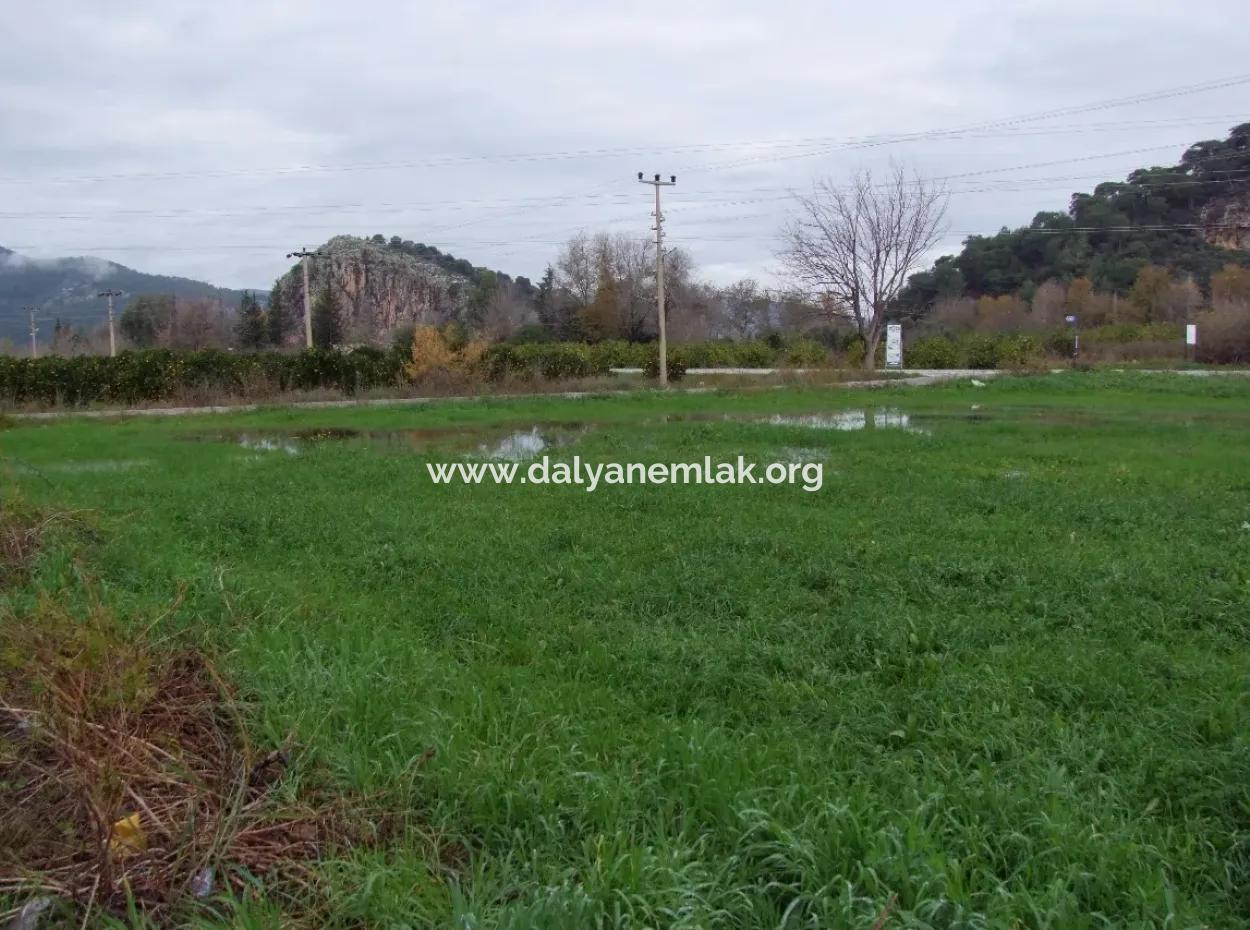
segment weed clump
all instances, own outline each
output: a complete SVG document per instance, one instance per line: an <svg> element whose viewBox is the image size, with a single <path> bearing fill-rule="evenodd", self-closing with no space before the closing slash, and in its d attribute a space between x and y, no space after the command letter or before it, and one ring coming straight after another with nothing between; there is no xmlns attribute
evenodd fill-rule
<svg viewBox="0 0 1250 930"><path fill-rule="evenodd" d="M290 888L306 879L309 864L331 846L370 840L349 828L343 803L312 796L289 778L289 750L262 752L248 739L236 697L199 651L126 633L121 623L98 605L79 618L45 598L30 616L0 616L0 897L16 902L56 899L68 906L123 914L136 908L159 923L193 900L242 890L256 876L266 876L266 890Z"/></svg>
<svg viewBox="0 0 1250 930"><path fill-rule="evenodd" d="M41 548L46 530L54 524L72 519L72 515L65 513L44 514L16 500L0 497L0 590L20 583L26 579Z"/></svg>

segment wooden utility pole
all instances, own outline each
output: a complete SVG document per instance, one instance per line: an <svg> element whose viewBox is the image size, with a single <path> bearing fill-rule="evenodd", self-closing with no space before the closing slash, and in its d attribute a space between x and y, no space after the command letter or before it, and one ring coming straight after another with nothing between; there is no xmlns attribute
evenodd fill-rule
<svg viewBox="0 0 1250 930"><path fill-rule="evenodd" d="M661 187L675 185L677 176L671 175L668 181L661 180L661 175L655 174L652 180L645 179L642 171L638 173L638 182L654 186L655 193L655 230L657 296L657 318L658 322L659 382L662 388L667 387L668 380L667 371L666 315L664 280L663 226L663 216L661 208Z"/></svg>
<svg viewBox="0 0 1250 930"><path fill-rule="evenodd" d="M313 345L311 313L311 300L309 286L309 258L320 254L303 248L303 249L287 254L287 258L297 257L301 258L303 277L304 322L306 341L306 348L311 349Z"/></svg>
<svg viewBox="0 0 1250 930"><path fill-rule="evenodd" d="M108 302L108 308L107 312L109 336L110 353L110 357L116 357L116 350L114 320L114 298L122 295L121 291L109 289L98 293L98 297L106 297Z"/></svg>
<svg viewBox="0 0 1250 930"><path fill-rule="evenodd" d="M35 319L35 307L28 306L23 309L26 309L29 315L29 331L31 343L31 358L37 358L37 335L38 331Z"/></svg>

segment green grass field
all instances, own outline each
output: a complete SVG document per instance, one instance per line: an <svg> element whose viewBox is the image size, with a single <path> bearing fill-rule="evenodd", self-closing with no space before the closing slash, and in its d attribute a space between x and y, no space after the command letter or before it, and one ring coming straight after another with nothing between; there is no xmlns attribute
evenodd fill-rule
<svg viewBox="0 0 1250 930"><path fill-rule="evenodd" d="M884 927L1250 927L1250 380L1078 373L934 387L496 400L425 407L266 411L235 415L19 424L0 431L0 477L31 504L88 511L95 533L48 547L30 584L0 595L20 610L44 590L70 597L93 582L119 614L198 637L249 697L254 731L274 746L292 734L303 772L348 791L374 792L413 817L408 833L380 848L345 850L318 868L336 926L507 928L776 927L871 928L891 903ZM826 464L824 488L812 494L795 487L433 487L424 467L547 422L573 440L550 454L599 462L813 458ZM762 416L867 409L907 413L909 427L836 430L763 423ZM282 434L336 428L407 435L288 441ZM278 926L255 907L235 915L238 926Z"/></svg>

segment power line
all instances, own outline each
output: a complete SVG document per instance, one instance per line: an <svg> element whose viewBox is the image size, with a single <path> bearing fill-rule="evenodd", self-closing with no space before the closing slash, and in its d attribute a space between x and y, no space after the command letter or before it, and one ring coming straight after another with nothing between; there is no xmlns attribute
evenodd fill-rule
<svg viewBox="0 0 1250 930"><path fill-rule="evenodd" d="M260 216L280 216L337 215L359 213L396 215L411 212L423 212L461 205L468 206L515 203L522 201L470 201L418 202L408 205L370 205L360 204L290 206L269 208L261 206L246 211L179 209L134 209L88 213L58 213L39 211L0 212L0 220L41 219L62 221L73 220L101 220L113 218L124 220L139 216L162 219L233 218ZM1140 182L1107 180L1101 175L1083 175L1037 178L1006 179L1006 183L1029 185L1020 187L999 187L992 189L1003 192L1044 189L1033 186L1042 183L1097 180L1100 184L1116 184L1124 186L1127 192L1148 189L1250 182L1250 168L1208 172L1214 174L1242 174L1242 177L1144 183ZM788 200L792 198L793 186L762 186L743 190L747 192L790 192L784 197L743 200L694 199L676 201L678 207ZM558 207L587 205L601 198L597 196L576 201L564 198L550 206ZM628 205L628 197L613 194L610 201L600 201L604 206ZM986 187L972 190L950 190L952 194L987 191ZM542 205L543 197L523 202ZM732 193L736 188L723 188L720 193ZM992 170L1005 172L1027 166ZM955 175L947 178L967 177L972 175Z"/></svg>
<svg viewBox="0 0 1250 930"><path fill-rule="evenodd" d="M427 168L461 164L636 155L645 153L691 151L721 148L820 144L834 140L814 137L806 140L757 140L753 142L698 143L682 146L654 147L624 147L484 155L451 155L419 161L398 161L334 164L309 164L281 167L171 172L135 172L88 176L32 177L2 177L0 183L74 183L125 180L148 180L228 177L268 174L381 170L401 168ZM1227 78L1091 103L1036 112L1020 116L957 127L840 140L839 145L847 147L867 147L996 129L1006 129L1022 124L1212 91L1250 83L1250 73ZM796 157L811 157L825 150L820 150ZM710 169L733 165L705 166Z"/></svg>
<svg viewBox="0 0 1250 930"><path fill-rule="evenodd" d="M855 148L872 147L922 139L927 140L942 137L955 137L969 132L1011 127L1061 116L1089 112L1220 89L1250 82L1250 75L1240 75L1231 78L1083 105L1038 112L1021 116L948 129L931 130L890 136L884 136L813 152L776 158L749 159L745 161L704 167L712 170L736 167L761 161L776 161L830 154L840 148Z"/></svg>
<svg viewBox="0 0 1250 930"><path fill-rule="evenodd" d="M54 213L38 211L0 211L1 219L94 219L105 216L130 217L178 218L183 216L228 217L287 215L336 214L353 210L376 212L437 209L460 205L470 206L523 204L527 206L569 206L582 205L607 198L622 205L628 204L628 196L620 193L595 193L584 195L565 195L552 198L547 197L428 201L399 204L384 203L376 206L360 203L268 206L257 206L245 212L220 211L211 209L173 208L123 209L98 213ZM925 178L925 182L941 182L1034 168L1097 160L1173 147L1169 145L1116 151ZM1242 177L1229 180L1211 179L1148 183L1106 180L1101 183L1123 184L1127 189L1237 182L1248 178ZM1245 151L1211 156L1187 166L1166 166L1170 170L1189 171L1223 159L1248 157ZM794 191L794 186L758 186L751 188L721 188L724 193L738 190L744 192ZM1028 181L1099 180L1100 174L1038 179L1008 179L1020 182ZM1249 168L1207 170L1208 174L1241 174ZM717 203L704 195L712 192L694 191L699 197L698 203Z"/></svg>
<svg viewBox="0 0 1250 930"><path fill-rule="evenodd" d="M204 244L191 246L133 245L94 248L86 247L68 247L75 251L83 252L100 251L130 251L160 253L180 253L184 252L237 250L244 251L273 251L280 247L273 244ZM1207 224L1177 224L1102 226L1074 227L1060 230L1035 230L1028 227L1013 227L1010 231L1043 232L1150 232L1172 230L1246 229L1248 224L1226 223ZM537 239L512 238L489 240L466 240L461 244L481 246L504 246L519 243L560 245L566 243L567 238ZM696 241L731 241L770 238L754 234L737 236L672 236L668 238ZM958 231L957 235L986 235L982 230Z"/></svg>

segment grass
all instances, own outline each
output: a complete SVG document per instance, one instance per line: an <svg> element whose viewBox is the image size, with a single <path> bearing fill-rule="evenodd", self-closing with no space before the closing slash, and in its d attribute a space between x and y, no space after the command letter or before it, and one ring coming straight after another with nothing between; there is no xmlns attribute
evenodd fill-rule
<svg viewBox="0 0 1250 930"><path fill-rule="evenodd" d="M292 741L317 775L339 791L383 798L421 823L419 834L381 848L341 848L319 865L317 890L329 926L446 927L1235 927L1250 927L1250 382L1133 374L1077 373L869 392L802 387L735 393L484 400L422 408L276 409L208 417L16 424L0 432L0 476L33 506L94 512L94 543L45 541L29 579L0 594L13 610L30 610L42 592L81 601L86 585L117 614L195 637L250 700L249 729L262 746ZM371 430L491 429L574 420L594 427L554 455L604 461L773 460L795 447L826 460L826 486L814 495L789 487L433 487L422 465L455 453L401 443L307 442L295 456L188 438L206 432L348 428ZM753 416L865 407L903 409L922 430L824 431L759 423ZM200 925L279 926L275 910L235 902Z"/></svg>

